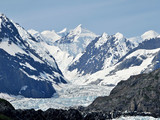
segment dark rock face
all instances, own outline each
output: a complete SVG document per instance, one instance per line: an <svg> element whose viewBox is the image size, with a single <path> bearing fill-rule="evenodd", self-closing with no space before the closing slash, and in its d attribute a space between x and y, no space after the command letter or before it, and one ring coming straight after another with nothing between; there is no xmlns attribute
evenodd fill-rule
<svg viewBox="0 0 160 120"><path fill-rule="evenodd" d="M48 110L44 112L44 117L45 115L46 120L50 120L54 119L57 120L55 119L60 120L82 120L83 117L79 111L74 109L64 110L48 109Z"/></svg>
<svg viewBox="0 0 160 120"><path fill-rule="evenodd" d="M160 69L148 74L142 74L134 76L131 76L127 81L123 81L119 82L117 86L112 90L109 96L103 97L98 97L88 108L89 110L94 111L105 111L107 112L115 110L115 111L119 111L123 112L127 111L134 112L134 111L141 112L149 112L152 114L154 114L160 116Z"/></svg>
<svg viewBox="0 0 160 120"><path fill-rule="evenodd" d="M43 65L37 62L36 64L33 59L32 59L28 56L24 56L24 58L20 59L16 57L14 57L6 53L5 51L1 50L0 51L0 85L1 83L0 91L5 93L17 95L22 95L26 97L36 97L34 98L43 97L51 97L55 91L53 87L52 86L51 82L41 81L35 80L29 77L20 70L24 68L20 68L22 67L19 63L26 58L28 60L32 61L33 64L34 62L34 67L37 63L37 66L41 67L44 67L40 70L44 70L42 69L45 68L45 65ZM33 73L38 74L38 72L37 71L33 71L29 69L27 70L30 71L33 75ZM26 87L26 89L23 89L23 87Z"/></svg>
<svg viewBox="0 0 160 120"><path fill-rule="evenodd" d="M0 112L12 110L14 110L14 108L9 102L5 100L0 98Z"/></svg>
<svg viewBox="0 0 160 120"><path fill-rule="evenodd" d="M33 49L32 45L28 42L29 40L35 43L39 41L37 40L29 34L21 27L17 25L6 17L5 15L1 15L0 17L1 21L0 34L0 82L1 86L0 88L0 92L16 95L23 95L24 97L41 98L47 98L52 97L55 92L56 92L52 85L54 82L55 84L62 83L67 83L64 79L64 78L62 73L58 67L53 56L52 56L48 53L45 54L48 55L51 60L53 60L54 66L50 64L47 60L43 59L40 54L42 53L36 53L36 49ZM22 28L21 32L25 32L27 33L23 36L27 36L28 37L24 39L20 33L18 27ZM15 55L8 52L6 51L16 51ZM48 75L51 77L48 81L47 78L42 76L45 76ZM57 78L56 74L60 74Z"/></svg>
<svg viewBox="0 0 160 120"><path fill-rule="evenodd" d="M152 66L153 64L152 69L155 70L157 69L160 68L160 50L155 56L153 60L152 61Z"/></svg>
<svg viewBox="0 0 160 120"><path fill-rule="evenodd" d="M35 111L34 109L26 110L15 110L11 104L5 100L4 99L0 99L0 119L6 118L12 120L82 120L83 118L83 117L79 111L74 109L65 110L59 109L60 110L53 109L49 109L46 111L40 111L42 110Z"/></svg>

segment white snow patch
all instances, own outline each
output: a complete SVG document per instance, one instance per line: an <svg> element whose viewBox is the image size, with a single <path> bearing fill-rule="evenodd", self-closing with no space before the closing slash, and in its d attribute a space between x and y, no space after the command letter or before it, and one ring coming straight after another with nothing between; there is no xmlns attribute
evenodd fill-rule
<svg viewBox="0 0 160 120"><path fill-rule="evenodd" d="M38 80L38 77L34 75L30 75L22 69L20 68L21 71L29 77L33 79Z"/></svg>
<svg viewBox="0 0 160 120"><path fill-rule="evenodd" d="M13 56L14 56L19 53L23 54L27 54L25 51L15 44L14 43L8 44L9 38L8 40L7 38L3 40L0 44L0 48L7 52L9 54Z"/></svg>
<svg viewBox="0 0 160 120"><path fill-rule="evenodd" d="M36 72L36 69L28 63L26 61L25 64L21 63L20 64L20 65L30 68L31 70L35 70Z"/></svg>
<svg viewBox="0 0 160 120"><path fill-rule="evenodd" d="M26 67L30 68L32 70L37 70L35 68L30 65L30 64L26 62L26 64L25 62Z"/></svg>
<svg viewBox="0 0 160 120"><path fill-rule="evenodd" d="M29 53L30 55L34 60L35 61L42 63L44 63L44 62L31 53Z"/></svg>
<svg viewBox="0 0 160 120"><path fill-rule="evenodd" d="M21 93L21 91L25 91L28 87L27 85L23 86L22 86L19 92L20 95Z"/></svg>

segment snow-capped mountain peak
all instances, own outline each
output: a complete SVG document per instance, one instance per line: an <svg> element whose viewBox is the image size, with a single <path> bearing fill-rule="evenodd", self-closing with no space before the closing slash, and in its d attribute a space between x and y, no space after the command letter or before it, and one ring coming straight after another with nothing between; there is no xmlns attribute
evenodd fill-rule
<svg viewBox="0 0 160 120"><path fill-rule="evenodd" d="M84 51L84 50L89 43L97 37L98 36L94 33L82 27L81 23L80 25L79 25L75 28L66 33L66 35L62 36L62 38L61 39L56 41L55 44L60 47L60 49L64 50L62 51L67 51L71 56L75 56Z"/></svg>
<svg viewBox="0 0 160 120"><path fill-rule="evenodd" d="M147 31L143 34L140 36L139 36L128 38L128 40L132 42L135 46L135 47L139 45L139 43L141 43L146 40L149 40L153 38L159 38L160 36L160 34L152 30L148 30L150 31Z"/></svg>
<svg viewBox="0 0 160 120"><path fill-rule="evenodd" d="M152 30L150 30L141 35L141 38L144 40L149 39L147 40L158 37L160 35L158 33Z"/></svg>
<svg viewBox="0 0 160 120"><path fill-rule="evenodd" d="M82 24L78 25L75 29L71 30L68 36L69 37L73 36L74 35L80 35L80 34L82 30L82 25L80 25Z"/></svg>
<svg viewBox="0 0 160 120"><path fill-rule="evenodd" d="M123 39L124 38L123 34L122 34L118 32L113 36L119 40Z"/></svg>
<svg viewBox="0 0 160 120"><path fill-rule="evenodd" d="M103 38L105 38L109 36L108 34L104 32L102 35Z"/></svg>

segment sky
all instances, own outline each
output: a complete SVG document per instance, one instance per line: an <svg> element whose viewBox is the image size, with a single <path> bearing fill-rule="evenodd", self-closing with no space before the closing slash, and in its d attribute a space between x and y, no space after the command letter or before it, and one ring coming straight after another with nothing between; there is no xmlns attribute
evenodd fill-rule
<svg viewBox="0 0 160 120"><path fill-rule="evenodd" d="M138 36L149 30L153 30L160 33L160 0L0 0L0 13L4 14L9 18L18 23L27 30L30 29L34 29L38 31L50 30L54 30L57 32L65 28L72 29L82 23L82 26L99 35L105 32L111 35L119 32L123 34L128 37Z"/></svg>

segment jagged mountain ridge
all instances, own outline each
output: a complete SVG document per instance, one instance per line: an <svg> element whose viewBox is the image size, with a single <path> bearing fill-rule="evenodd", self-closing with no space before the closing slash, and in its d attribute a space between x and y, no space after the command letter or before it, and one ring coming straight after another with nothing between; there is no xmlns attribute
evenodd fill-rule
<svg viewBox="0 0 160 120"><path fill-rule="evenodd" d="M85 75L81 77L78 78L81 79L77 82L81 82L86 84L90 84L109 85L116 85L119 81L128 79L131 75L136 75L142 73L147 73L159 68L159 57L160 49L159 45L160 41L160 38L154 38L143 42L137 47L131 50L125 55L113 66L99 71L89 75ZM77 77L76 79L78 79Z"/></svg>
<svg viewBox="0 0 160 120"><path fill-rule="evenodd" d="M104 51L105 54L112 53L110 55L112 59L106 58L107 61L111 60L113 61L115 59L115 63L113 62L103 62L105 57L104 56L106 55L102 54L104 52L102 52L96 53L98 50L96 45L92 44L92 47L89 49L86 48L85 52L81 55L82 56L71 65L69 67L69 71L70 69L72 74L73 73L78 72L74 75L79 77L74 78L79 80L80 81L77 80L76 83L90 84L109 85L115 85L121 80L125 80L131 76L132 75L134 75L142 73L147 73L159 68L159 43L160 39L159 38L159 34L157 33L154 35L149 33L156 33L152 31L147 31L149 32L145 32L142 36L144 35L149 39L144 39L132 41L132 40L126 38L126 41L130 41L128 42L132 44L129 50L124 52L125 53L120 50L118 50L118 54L122 56L118 58L120 59L116 59L112 56L116 55L114 49L115 51L119 46L123 48L122 49L122 50L126 48L128 49L126 46L120 45L125 43L125 41L123 41L117 46L115 46L115 50L114 48L112 52L105 52ZM99 50L107 49L107 45L103 46L103 45L99 45L104 47ZM108 48L111 49L113 45L108 45ZM104 39L102 43L105 44L106 40L108 39ZM118 35L120 39L123 35ZM100 64L100 68L96 67ZM114 42L113 46L116 45ZM99 56L101 55L101 57L100 58L99 60ZM91 72L91 71L95 71L96 72ZM125 54L121 54L121 52L123 53ZM87 71L90 70L89 72Z"/></svg>
<svg viewBox="0 0 160 120"><path fill-rule="evenodd" d="M84 51L84 50L91 41L96 37L98 36L94 33L90 31L85 28L82 28L84 27L80 24L81 25L78 25L75 29L71 30L64 36L62 36L62 38L58 40L57 40L55 45L62 49L64 51L66 51L71 55L75 57L79 54Z"/></svg>
<svg viewBox="0 0 160 120"><path fill-rule="evenodd" d="M38 38L41 44L43 44L43 47L47 49L55 58L61 70L65 73L68 71L68 65L69 65L74 61L80 57L85 48L97 35L84 28L83 27L82 25L78 25L77 27L71 30L67 30L67 28L65 28L61 31L56 33L54 30L50 31L45 31L41 32L41 33L32 29L33 30L28 30L29 33L36 38ZM59 40L58 41L54 35L55 34L57 35L55 36L60 36ZM48 34L43 34L44 32ZM54 31L54 34L50 34L53 33ZM49 34L48 36L46 35Z"/></svg>
<svg viewBox="0 0 160 120"><path fill-rule="evenodd" d="M44 31L38 34L34 34L36 33L32 30L29 30L30 34L31 34L36 37L38 36L42 36L44 39L48 44L58 46L62 51L66 51L67 52L72 56L77 57L75 56L82 52L83 52L86 46L94 39L98 36L94 33L90 31L85 28L80 24L81 25L79 25L75 28L71 30L66 31L68 30L66 28L63 30L57 33L54 30L50 31ZM45 35L43 34L46 33ZM59 37L56 37L57 36Z"/></svg>
<svg viewBox="0 0 160 120"><path fill-rule="evenodd" d="M71 55L70 60L69 60L65 58L66 63L65 68L64 73L67 78L73 82L77 84L88 84L111 85L115 85L119 82L119 78L122 79L126 79L131 75L135 75L144 72L148 72L158 68L158 63L154 61L154 66L157 66L154 68L149 70L150 67L151 69L151 63L148 63L144 64L146 60L150 62L151 57L156 56L158 51L158 44L153 44L156 40L154 41L153 39L159 38L160 35L156 32L152 30L146 32L139 37L127 38L126 38L120 33L118 33L114 35L109 35L105 33L100 36L95 37L95 39L91 40L87 46L86 46L82 52L76 56L73 55L68 52L68 47L76 51L78 50L71 46L79 40L80 39L75 39L74 36L67 38L67 37L71 35L75 35L78 36L80 32L80 28L83 29L82 25L79 25L79 26L67 33L67 32L66 28L62 31L65 32L65 36L61 37L64 39L59 39L56 44L53 45L56 46L60 48L59 50L61 54L65 52L65 56L70 55ZM128 55L132 53L133 52L135 52L133 56L134 57L125 61L124 58ZM58 62L62 65L62 61L61 61L59 55L56 60L61 62ZM138 56L142 57L141 60L135 55L139 54L139 52L139 50L141 55ZM127 75L125 76L123 71L127 72ZM142 45L143 43L146 48L141 47L144 45ZM64 68L64 64L61 68L62 69ZM63 45L63 48L59 47ZM140 69L137 69L138 65ZM77 32L72 32L75 30ZM67 71L67 67L68 69L70 71ZM147 48L152 48L153 49L149 49ZM147 55L147 54L151 54L152 55ZM125 62L121 61L124 60ZM77 34L72 34L75 33ZM146 68L149 67L148 69ZM129 72L126 71L128 70Z"/></svg>
<svg viewBox="0 0 160 120"><path fill-rule="evenodd" d="M111 67L112 66L116 64L122 56L123 56L133 48L134 46L130 41L125 38L124 38L122 34L118 33L112 36L110 36L105 33L103 33L102 36L98 37L90 43L87 47L85 51L78 61L77 61L70 66L69 65L69 70L71 71L75 69L78 69L78 72L84 74L82 75L88 74L92 74L96 72L105 68Z"/></svg>
<svg viewBox="0 0 160 120"><path fill-rule="evenodd" d="M66 83L62 73L58 67L54 58L47 50L39 49L35 49L39 47L38 42L38 40L37 40L33 37L19 25L8 19L5 15L1 14L0 17L0 44L1 62L0 66L1 80L1 86L0 91L3 92L10 94L17 95L22 95L26 97L50 97L56 92L52 85L62 83Z"/></svg>

